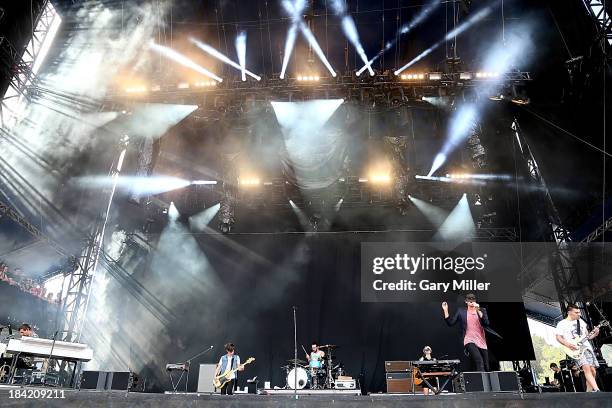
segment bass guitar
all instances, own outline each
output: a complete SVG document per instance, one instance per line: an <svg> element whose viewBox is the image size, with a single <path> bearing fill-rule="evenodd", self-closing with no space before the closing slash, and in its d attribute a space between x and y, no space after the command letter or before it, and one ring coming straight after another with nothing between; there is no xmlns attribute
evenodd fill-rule
<svg viewBox="0 0 612 408"><path fill-rule="evenodd" d="M575 350L570 348L565 345L561 345L564 352L570 357L574 359L580 359L581 357L588 347L589 336L591 336L596 329L609 326L611 324L607 321L603 321L598 325L590 332L574 339L566 339L567 342L577 347Z"/></svg>
<svg viewBox="0 0 612 408"><path fill-rule="evenodd" d="M242 364L235 369L230 368L229 363L224 373L214 377L213 382L213 386L217 389L221 388L230 381L229 376L234 373L239 369L255 361L256 358L250 357Z"/></svg>

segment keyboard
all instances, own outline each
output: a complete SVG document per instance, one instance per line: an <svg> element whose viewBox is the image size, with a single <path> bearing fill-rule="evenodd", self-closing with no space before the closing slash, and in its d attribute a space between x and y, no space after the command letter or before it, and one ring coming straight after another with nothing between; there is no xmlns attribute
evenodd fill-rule
<svg viewBox="0 0 612 408"><path fill-rule="evenodd" d="M88 362L93 358L93 350L84 344L58 341L53 345L53 340L29 337L23 337L19 339L10 339L5 351L9 353L22 353L22 355L27 355L35 357L49 357L53 347L51 358L64 360Z"/></svg>
<svg viewBox="0 0 612 408"><path fill-rule="evenodd" d="M432 360L430 361L412 361L412 364L416 366L439 366L452 365L456 365L460 364L460 360Z"/></svg>

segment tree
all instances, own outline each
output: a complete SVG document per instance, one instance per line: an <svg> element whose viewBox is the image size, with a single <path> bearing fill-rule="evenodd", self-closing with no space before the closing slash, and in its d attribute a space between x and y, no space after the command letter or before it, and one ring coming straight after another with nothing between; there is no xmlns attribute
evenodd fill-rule
<svg viewBox="0 0 612 408"><path fill-rule="evenodd" d="M553 346L546 342L544 338L536 335L532 335L532 342L534 349L536 361L532 366L535 370L539 384L545 383L544 376L552 377L552 373L549 367L552 362L559 364L559 361L566 358L565 352L559 347Z"/></svg>

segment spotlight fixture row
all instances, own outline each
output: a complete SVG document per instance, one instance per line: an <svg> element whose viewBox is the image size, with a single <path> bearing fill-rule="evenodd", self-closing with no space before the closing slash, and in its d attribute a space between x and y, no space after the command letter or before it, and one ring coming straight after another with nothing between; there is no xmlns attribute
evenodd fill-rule
<svg viewBox="0 0 612 408"><path fill-rule="evenodd" d="M297 77L297 81L304 82L316 82L320 80L320 77L318 76L314 76L298 75Z"/></svg>

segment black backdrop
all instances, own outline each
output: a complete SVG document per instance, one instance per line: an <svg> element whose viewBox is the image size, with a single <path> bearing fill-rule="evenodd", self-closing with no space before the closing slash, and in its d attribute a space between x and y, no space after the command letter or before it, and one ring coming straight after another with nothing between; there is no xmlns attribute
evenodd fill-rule
<svg viewBox="0 0 612 408"><path fill-rule="evenodd" d="M253 234L237 235L206 234L195 236L175 231L182 241L160 239L158 252L147 267L133 275L176 316L166 329L170 342L161 353L147 363L148 368L158 376L157 387L168 389L167 379L159 374L164 363L185 360L210 344L215 346L214 352L194 361L194 365L217 362L225 342L234 342L242 359L252 356L257 360L242 376L240 382L257 375L262 382L270 380L273 386L285 386L285 374L280 368L293 354L293 324L292 305L297 307L298 358L305 359L301 344L308 348L312 340L340 345L335 355L345 366L346 372L354 377L364 376L364 383L369 391L385 391L384 360L417 360L424 345L430 345L437 357L464 359L459 327L448 328L443 320L440 303L360 303L360 242L365 241L413 241L425 238L408 233ZM534 358L523 304L491 303L488 307L493 328L504 336L504 341L491 340L490 346L495 357L500 360L522 360ZM206 266L189 270L195 260L193 250L201 251L197 260ZM132 313L122 321L127 325L139 317L133 306ZM461 299L448 299L453 310ZM195 389L196 381L191 381L190 389Z"/></svg>

